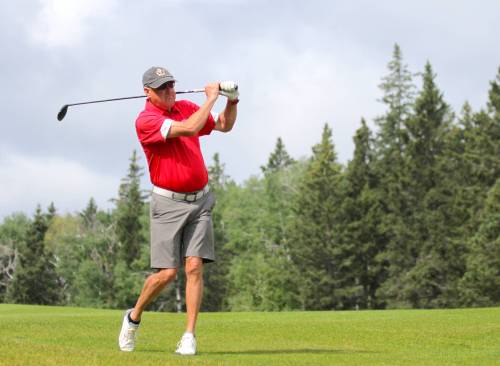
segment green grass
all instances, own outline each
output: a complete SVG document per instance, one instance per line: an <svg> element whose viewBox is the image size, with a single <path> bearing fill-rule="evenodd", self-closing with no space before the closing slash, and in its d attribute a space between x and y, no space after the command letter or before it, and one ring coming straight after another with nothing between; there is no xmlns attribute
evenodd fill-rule
<svg viewBox="0 0 500 366"><path fill-rule="evenodd" d="M74 308L13 305L1 304L0 309L0 365L118 365L246 365L426 365L500 365L500 308L451 310L401 310L346 312L223 313L200 313L197 338L199 355L192 357L183 357L172 354L184 328L184 314L144 313L136 350L131 353L119 352L117 345L117 337L121 324L123 311Z"/></svg>

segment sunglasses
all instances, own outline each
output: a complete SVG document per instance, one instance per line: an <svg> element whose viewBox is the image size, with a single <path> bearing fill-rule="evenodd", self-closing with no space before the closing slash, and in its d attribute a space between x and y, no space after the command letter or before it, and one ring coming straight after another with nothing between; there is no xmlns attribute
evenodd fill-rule
<svg viewBox="0 0 500 366"><path fill-rule="evenodd" d="M170 81L163 84L156 88L153 88L157 91L159 91L164 90L168 88L173 88L175 86L175 82L174 81Z"/></svg>

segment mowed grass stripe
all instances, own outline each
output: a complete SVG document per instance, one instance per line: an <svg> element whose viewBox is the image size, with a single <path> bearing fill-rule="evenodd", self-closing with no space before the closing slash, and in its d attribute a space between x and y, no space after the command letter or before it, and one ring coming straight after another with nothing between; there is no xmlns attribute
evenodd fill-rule
<svg viewBox="0 0 500 366"><path fill-rule="evenodd" d="M192 357L182 357L172 354L184 328L185 314L145 312L135 353L123 353L118 350L117 337L124 311L75 308L0 304L0 365L213 365L461 365L500 365L500 308L443 310L397 310L348 312L200 313L197 336L199 355Z"/></svg>

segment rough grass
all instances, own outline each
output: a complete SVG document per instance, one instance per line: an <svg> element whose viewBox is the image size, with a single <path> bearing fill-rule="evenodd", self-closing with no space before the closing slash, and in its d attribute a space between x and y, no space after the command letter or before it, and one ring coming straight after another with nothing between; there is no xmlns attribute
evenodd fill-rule
<svg viewBox="0 0 500 366"><path fill-rule="evenodd" d="M197 338L199 355L190 357L181 357L173 353L184 327L184 314L144 313L135 353L125 353L118 350L117 337L121 324L123 311L74 308L13 305L1 304L0 309L0 365L117 365L246 365L426 365L500 365L500 308L448 310L402 310L343 312L226 313L200 313Z"/></svg>

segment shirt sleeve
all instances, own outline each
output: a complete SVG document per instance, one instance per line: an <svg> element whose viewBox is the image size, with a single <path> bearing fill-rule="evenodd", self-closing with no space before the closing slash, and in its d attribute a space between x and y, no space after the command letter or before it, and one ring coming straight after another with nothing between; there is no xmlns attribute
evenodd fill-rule
<svg viewBox="0 0 500 366"><path fill-rule="evenodd" d="M218 114L214 112L211 112L206 122L202 128L198 133L198 136L209 135L215 127L215 122L217 118ZM181 101L183 102L186 107L189 111L189 116L190 116L194 113L199 110L200 107L194 103L186 100Z"/></svg>
<svg viewBox="0 0 500 366"><path fill-rule="evenodd" d="M139 140L141 144L146 145L153 144L161 142L165 142L167 136L171 126L172 120L166 118L162 116L147 114L139 116L136 122L136 129Z"/></svg>
<svg viewBox="0 0 500 366"><path fill-rule="evenodd" d="M205 135L209 135L215 127L215 122L217 118L218 114L214 112L211 112L208 117L208 119L203 128L199 131L198 135L201 136Z"/></svg>

